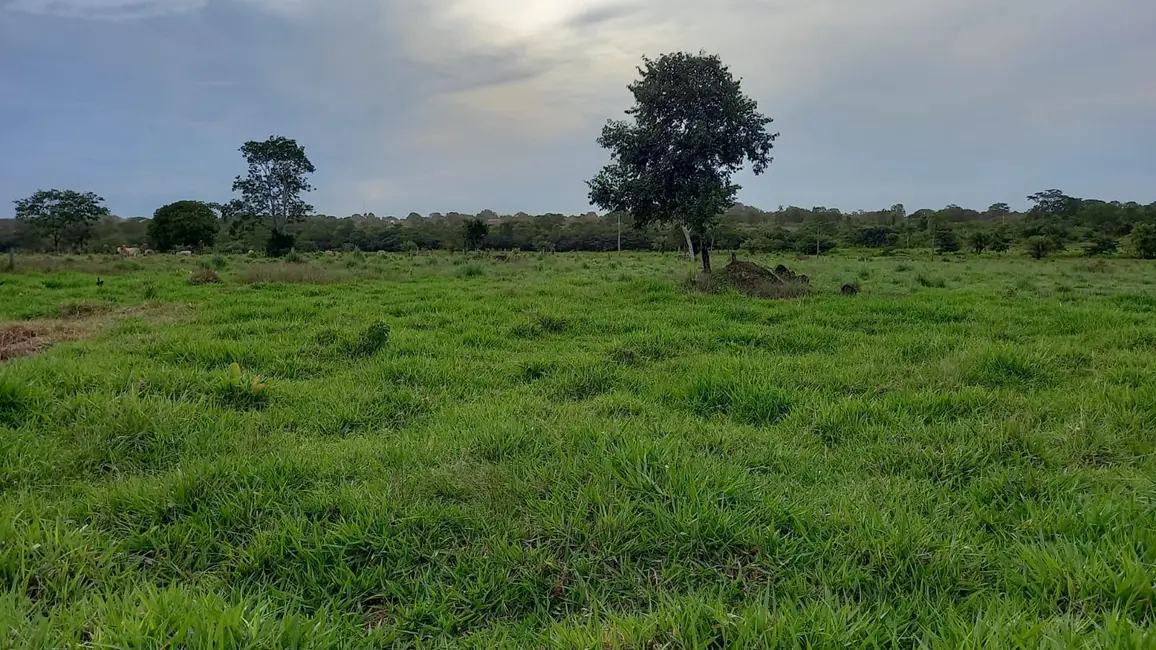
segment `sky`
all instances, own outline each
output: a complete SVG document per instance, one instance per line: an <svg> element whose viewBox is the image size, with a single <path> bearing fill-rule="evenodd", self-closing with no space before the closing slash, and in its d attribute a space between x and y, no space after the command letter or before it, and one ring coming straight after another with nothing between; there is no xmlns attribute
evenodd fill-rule
<svg viewBox="0 0 1156 650"><path fill-rule="evenodd" d="M770 169L763 176L740 174L740 202L770 210L784 204L877 210L901 202L911 209L957 204L980 209L998 201L1025 208L1027 194L1054 187L1079 197L1153 202L1156 194L1156 2L1148 0L379 0L0 0L0 216L10 216L11 201L48 188L96 191L120 216L147 216L164 203L187 199L227 201L234 176L246 169L238 149L243 142L276 134L298 139L318 169L309 200L324 214L434 212L577 213L589 210L586 183L609 158L595 141L606 119L622 117L642 55L703 50L720 55L780 133Z"/></svg>

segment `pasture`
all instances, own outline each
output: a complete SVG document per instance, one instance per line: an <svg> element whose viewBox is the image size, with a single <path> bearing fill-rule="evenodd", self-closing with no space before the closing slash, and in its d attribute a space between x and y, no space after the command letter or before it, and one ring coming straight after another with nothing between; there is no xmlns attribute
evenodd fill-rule
<svg viewBox="0 0 1156 650"><path fill-rule="evenodd" d="M814 292L796 300L764 300L686 290L692 264L674 254L581 254L313 256L305 263L273 263L244 257L28 258L0 277L0 325L12 350L0 372L0 647L232 648L527 647L596 648L921 647L1153 647L1156 633L1156 265L1145 261L911 256L754 257L810 275ZM200 265L214 266L221 283L190 284ZM860 295L839 296L840 286L855 281Z"/></svg>

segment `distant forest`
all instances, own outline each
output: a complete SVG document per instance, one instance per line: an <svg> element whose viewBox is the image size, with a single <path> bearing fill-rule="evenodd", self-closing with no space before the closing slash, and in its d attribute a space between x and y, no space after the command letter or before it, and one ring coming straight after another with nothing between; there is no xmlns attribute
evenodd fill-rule
<svg viewBox="0 0 1156 650"><path fill-rule="evenodd" d="M838 209L786 207L768 211L740 204L727 211L712 232L715 249L760 252L824 253L835 248L872 248L876 249L933 248L941 252L1003 250L1046 242L1047 253L1076 248L1091 254L1109 254L1136 244L1130 240L1148 237L1156 223L1156 205L1072 198L1056 189L1029 196L1034 207L1025 212L1014 212L1005 204L994 204L982 212L953 205L938 210L924 209L908 212L902 204L875 211L842 212ZM462 250L465 245L464 223L477 217L487 224L481 247L498 250L549 251L611 251L619 249L619 231L622 250L685 251L685 239L679 228L634 229L629 215L588 213L583 215L500 215L487 209L476 215L457 213L379 217L371 213L341 217L314 215L288 225L298 251L373 251ZM95 223L85 237L77 239L71 247L76 252L111 253L122 245L148 247L148 219L107 216ZM214 250L228 253L263 249L270 232L266 229L235 230L222 218ZM0 219L0 249L51 250L53 246L19 220Z"/></svg>

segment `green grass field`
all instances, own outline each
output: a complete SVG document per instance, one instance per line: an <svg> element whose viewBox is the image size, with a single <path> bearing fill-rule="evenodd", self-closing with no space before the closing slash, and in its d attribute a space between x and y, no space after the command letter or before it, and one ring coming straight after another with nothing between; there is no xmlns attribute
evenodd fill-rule
<svg viewBox="0 0 1156 650"><path fill-rule="evenodd" d="M683 290L692 264L673 255L518 255L508 259L353 254L282 266L234 256L223 261L222 284L191 285L188 273L209 258L18 260L23 272L0 274L0 322L29 321L66 330L71 338L0 366L0 647L233 648L305 647L828 648L1156 648L1156 266L1149 262L976 258L759 258L810 274L816 291L804 299L769 301ZM844 298L837 289L854 280L863 294Z"/></svg>

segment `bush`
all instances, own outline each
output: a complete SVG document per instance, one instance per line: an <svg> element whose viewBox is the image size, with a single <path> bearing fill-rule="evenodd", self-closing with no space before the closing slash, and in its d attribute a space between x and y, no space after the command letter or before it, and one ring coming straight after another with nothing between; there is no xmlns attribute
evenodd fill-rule
<svg viewBox="0 0 1156 650"><path fill-rule="evenodd" d="M1085 255L1089 257L1114 254L1117 250L1118 246L1118 240L1107 233L1097 233L1090 241L1085 244L1084 249Z"/></svg>
<svg viewBox="0 0 1156 650"><path fill-rule="evenodd" d="M1027 242L1027 249L1032 258L1038 260L1048 255L1053 249L1053 243L1048 237L1037 235L1029 238Z"/></svg>
<svg viewBox="0 0 1156 650"><path fill-rule="evenodd" d="M295 250L291 250L284 258L284 262L299 264L307 262L306 258Z"/></svg>
<svg viewBox="0 0 1156 650"><path fill-rule="evenodd" d="M946 228L935 233L934 240L934 252L942 254L956 252L960 250L961 246L960 240L954 230Z"/></svg>
<svg viewBox="0 0 1156 650"><path fill-rule="evenodd" d="M1149 224L1141 223L1135 225L1132 230L1131 237L1131 246L1136 256L1143 259L1156 259L1156 228Z"/></svg>
<svg viewBox="0 0 1156 650"><path fill-rule="evenodd" d="M211 265L213 269L218 270L224 270L227 266L227 261L225 257L221 255L217 254L212 257L211 261Z"/></svg>
<svg viewBox="0 0 1156 650"><path fill-rule="evenodd" d="M294 248L295 238L291 234L274 231L270 235L266 243L266 256L277 258L283 257L290 253Z"/></svg>
<svg viewBox="0 0 1156 650"><path fill-rule="evenodd" d="M190 277L190 283L195 285L214 284L221 283L221 279L215 271L209 268L200 268L193 272Z"/></svg>

